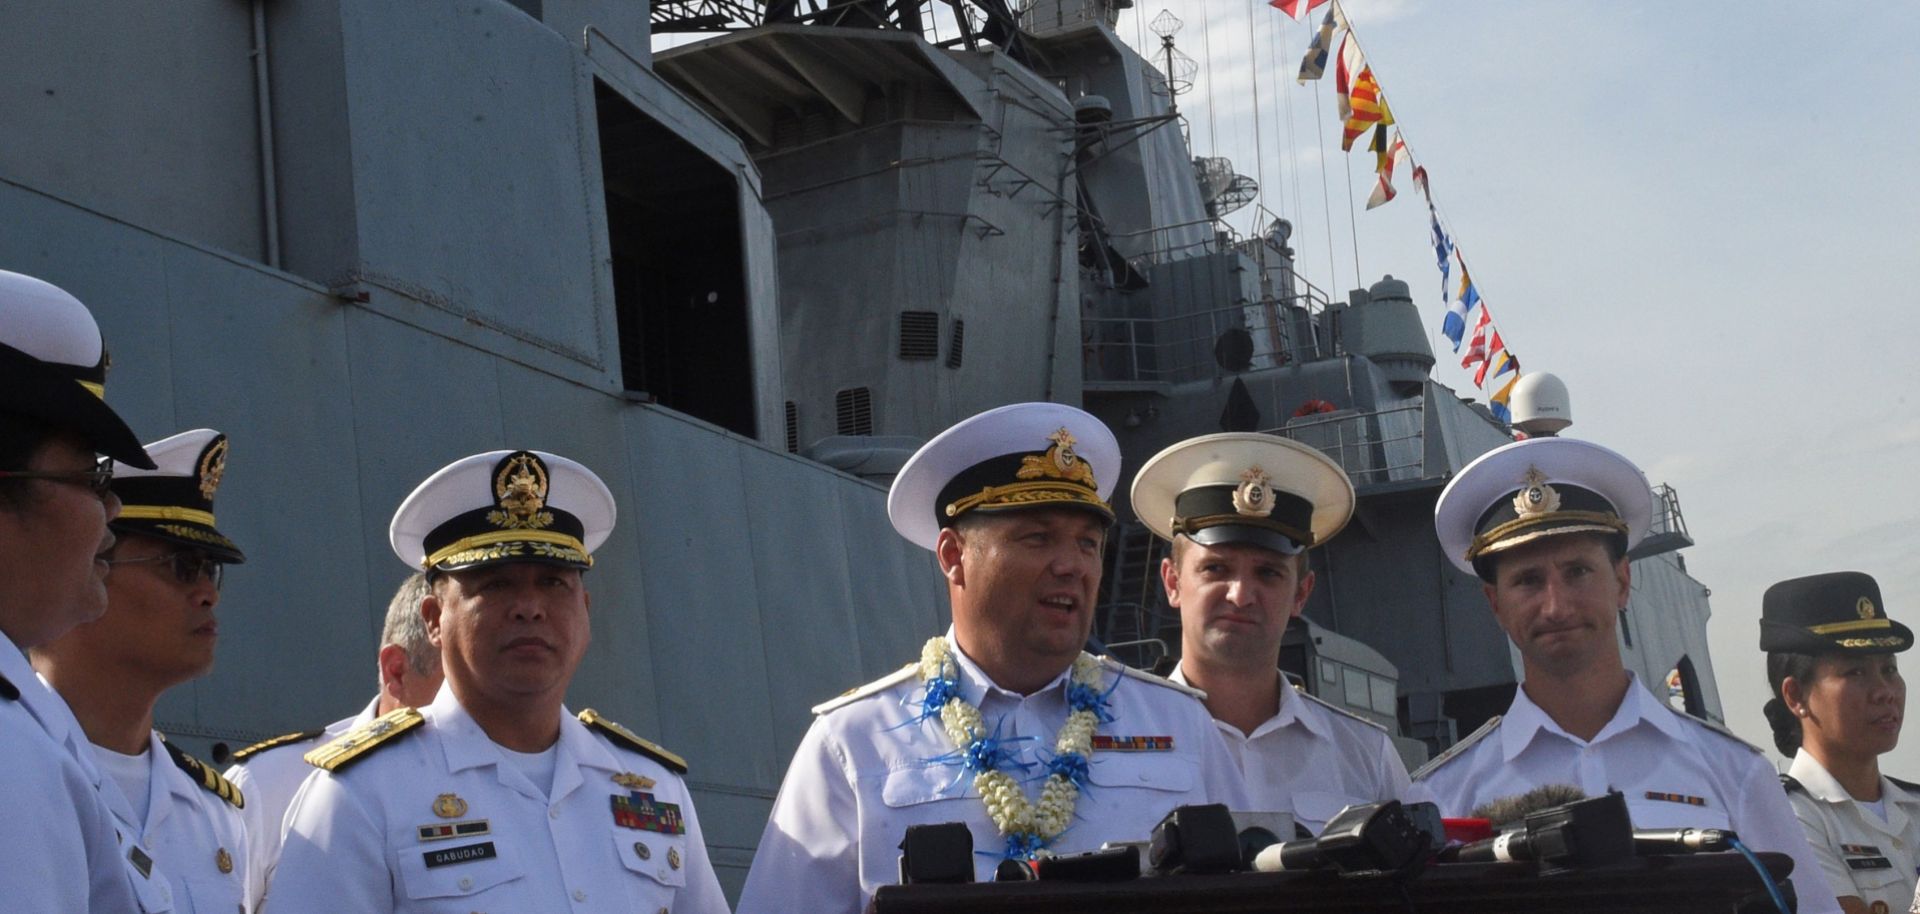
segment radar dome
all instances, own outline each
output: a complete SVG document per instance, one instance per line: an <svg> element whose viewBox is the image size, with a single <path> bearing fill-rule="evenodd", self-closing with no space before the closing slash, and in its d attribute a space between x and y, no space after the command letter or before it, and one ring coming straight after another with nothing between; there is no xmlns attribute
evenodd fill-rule
<svg viewBox="0 0 1920 914"><path fill-rule="evenodd" d="M1570 401L1566 385L1552 373L1531 373L1523 376L1516 382L1510 398L1510 408L1513 419L1513 426L1533 437L1552 436L1572 423Z"/></svg>

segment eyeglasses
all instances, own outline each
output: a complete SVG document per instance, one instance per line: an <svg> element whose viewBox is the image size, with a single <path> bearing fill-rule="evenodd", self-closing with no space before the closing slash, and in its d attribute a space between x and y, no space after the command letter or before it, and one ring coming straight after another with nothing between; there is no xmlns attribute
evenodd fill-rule
<svg viewBox="0 0 1920 914"><path fill-rule="evenodd" d="M41 479L87 487L97 496L104 498L111 492L113 470L111 461L102 460L93 470L74 472L16 470L0 470L0 479Z"/></svg>
<svg viewBox="0 0 1920 914"><path fill-rule="evenodd" d="M183 550L158 555L125 559L115 558L106 560L110 566L129 564L144 564L169 561L176 580L183 585L192 585L199 581L203 575L209 579L217 591L222 586L224 563L197 551Z"/></svg>

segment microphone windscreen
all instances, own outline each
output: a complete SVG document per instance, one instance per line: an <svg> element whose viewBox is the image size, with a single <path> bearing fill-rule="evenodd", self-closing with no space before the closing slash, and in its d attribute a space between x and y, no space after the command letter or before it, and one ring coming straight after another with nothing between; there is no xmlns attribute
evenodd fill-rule
<svg viewBox="0 0 1920 914"><path fill-rule="evenodd" d="M1584 791L1577 787L1565 784L1548 784L1532 789L1521 795L1496 799L1479 806L1471 812L1470 817L1487 819L1496 830L1520 821L1530 814L1585 799Z"/></svg>

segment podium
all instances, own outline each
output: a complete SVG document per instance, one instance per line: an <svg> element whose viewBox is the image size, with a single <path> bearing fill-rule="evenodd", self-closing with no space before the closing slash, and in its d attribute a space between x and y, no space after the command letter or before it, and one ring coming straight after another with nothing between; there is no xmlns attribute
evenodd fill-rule
<svg viewBox="0 0 1920 914"><path fill-rule="evenodd" d="M1736 852L1640 858L1601 867L1541 875L1531 863L1436 864L1408 882L1316 872L1147 877L1112 883L1030 882L885 886L878 890L869 909L874 914L1169 914L1267 914L1457 912L1480 914L1584 914L1601 911L1610 914L1777 914L1758 872ZM1795 898L1787 881L1793 861L1781 853L1760 853L1758 857L1791 905Z"/></svg>

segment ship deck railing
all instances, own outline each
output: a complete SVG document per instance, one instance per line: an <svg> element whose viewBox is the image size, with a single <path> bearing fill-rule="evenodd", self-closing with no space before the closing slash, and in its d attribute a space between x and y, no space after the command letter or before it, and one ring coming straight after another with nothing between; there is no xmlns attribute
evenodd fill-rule
<svg viewBox="0 0 1920 914"><path fill-rule="evenodd" d="M1312 303L1302 295L1292 295L1243 301L1214 309L1167 317L1088 317L1082 319L1089 382L1171 383L1207 379L1234 373L1282 367L1318 357L1311 319L1303 311ZM1295 336L1309 337L1296 343Z"/></svg>
<svg viewBox="0 0 1920 914"><path fill-rule="evenodd" d="M1424 397L1414 402L1370 411L1347 410L1291 416L1284 424L1261 431L1312 446L1340 465L1356 486L1427 478L1426 451L1426 406Z"/></svg>

